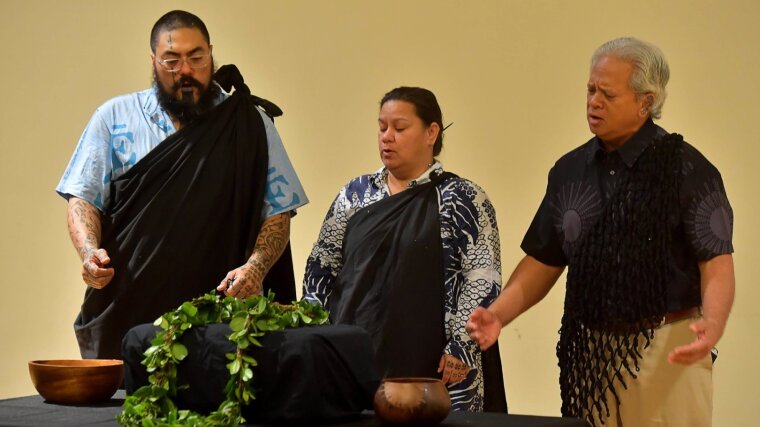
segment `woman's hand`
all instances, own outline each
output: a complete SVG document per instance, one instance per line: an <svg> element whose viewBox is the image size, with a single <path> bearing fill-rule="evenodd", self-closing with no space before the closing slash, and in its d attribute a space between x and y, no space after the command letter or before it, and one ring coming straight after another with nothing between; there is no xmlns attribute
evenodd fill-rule
<svg viewBox="0 0 760 427"><path fill-rule="evenodd" d="M444 354L440 360L437 372L442 373L442 380L444 384L455 384L464 380L470 370L470 368L457 358L448 354Z"/></svg>

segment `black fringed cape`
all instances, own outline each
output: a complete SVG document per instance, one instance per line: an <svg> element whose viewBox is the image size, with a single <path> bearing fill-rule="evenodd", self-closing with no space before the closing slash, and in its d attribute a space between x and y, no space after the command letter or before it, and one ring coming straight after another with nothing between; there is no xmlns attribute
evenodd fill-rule
<svg viewBox="0 0 760 427"><path fill-rule="evenodd" d="M668 260L675 227L670 218L678 218L678 190L681 171L680 154L684 139L675 133L657 138L649 145L604 207L600 217L579 243L569 263L564 312L557 351L560 369L560 383L563 415L584 418L593 425L609 414L606 392L610 391L617 400L616 387L627 387L622 375L627 372L635 379L638 366L640 342L647 347L667 310L666 289L671 277Z"/></svg>

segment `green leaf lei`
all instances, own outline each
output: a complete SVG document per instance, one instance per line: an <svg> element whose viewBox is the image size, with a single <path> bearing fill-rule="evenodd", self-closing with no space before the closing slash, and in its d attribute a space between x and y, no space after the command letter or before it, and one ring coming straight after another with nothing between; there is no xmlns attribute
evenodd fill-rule
<svg viewBox="0 0 760 427"><path fill-rule="evenodd" d="M242 407L255 398L252 384L253 368L257 363L250 353L251 346L262 346L258 338L268 332L303 326L324 324L328 322L328 314L322 307L301 300L290 305L282 305L273 301L274 294L252 297L244 300L228 297L223 298L211 292L182 305L158 318L154 323L162 329L151 342L152 346L145 351L143 363L151 373L148 385L142 387L126 398L122 413L117 416L117 421L124 426L160 427L164 426L236 426L244 422L241 411ZM184 331L192 327L229 322L232 332L228 338L237 345L236 352L227 354L230 379L226 386L226 400L222 402L217 410L205 416L188 410L180 410L173 401L178 389L186 386L178 386L176 381L177 365L188 355L188 350L179 340Z"/></svg>

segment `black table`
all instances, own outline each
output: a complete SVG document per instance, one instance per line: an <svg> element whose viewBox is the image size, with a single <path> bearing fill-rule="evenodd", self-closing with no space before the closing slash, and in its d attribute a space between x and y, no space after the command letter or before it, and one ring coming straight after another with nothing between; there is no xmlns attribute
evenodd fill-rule
<svg viewBox="0 0 760 427"><path fill-rule="evenodd" d="M0 400L0 426L12 426L16 427L35 426L77 427L86 426L118 426L115 417L121 410L125 395L122 389L109 402L93 405L80 406L76 405L61 405L48 403L39 395ZM440 426L529 427L586 427L585 423L580 420L564 418L515 415L508 415L496 413L474 413L452 412ZM382 424L370 413L365 413L360 419L349 422L328 425L336 427L378 427Z"/></svg>

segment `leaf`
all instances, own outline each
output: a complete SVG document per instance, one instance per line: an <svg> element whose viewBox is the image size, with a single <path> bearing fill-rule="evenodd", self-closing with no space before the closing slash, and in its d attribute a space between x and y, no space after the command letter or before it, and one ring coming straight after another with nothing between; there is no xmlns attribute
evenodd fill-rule
<svg viewBox="0 0 760 427"><path fill-rule="evenodd" d="M246 367L243 373L242 377L243 381L247 382L248 381L253 377L253 372L250 368Z"/></svg>
<svg viewBox="0 0 760 427"><path fill-rule="evenodd" d="M188 350L187 349L183 344L179 343L174 343L171 348L171 352L174 357L175 358L180 361L184 359L188 354Z"/></svg>
<svg viewBox="0 0 760 427"><path fill-rule="evenodd" d="M307 325L312 323L312 319L308 317L308 316L301 312L299 312L301 319Z"/></svg>
<svg viewBox="0 0 760 427"><path fill-rule="evenodd" d="M186 314L191 317L195 316L196 315L198 310L197 309L191 302L184 302L181 306L181 310Z"/></svg>
<svg viewBox="0 0 760 427"><path fill-rule="evenodd" d="M264 312L265 309L267 305L267 301L265 298L261 297L258 300L257 305L252 309L251 314L258 315Z"/></svg>
<svg viewBox="0 0 760 427"><path fill-rule="evenodd" d="M261 320L257 320L255 324L258 329L262 331L272 330L271 329L267 321L263 319L259 319Z"/></svg>
<svg viewBox="0 0 760 427"><path fill-rule="evenodd" d="M235 360L228 364L227 367L231 375L235 375L239 372L241 365L239 360L235 358Z"/></svg>
<svg viewBox="0 0 760 427"><path fill-rule="evenodd" d="M239 317L234 317L230 322L230 327L232 331L237 332L242 330L245 326L246 321L246 317L237 316Z"/></svg>
<svg viewBox="0 0 760 427"><path fill-rule="evenodd" d="M148 356L156 352L159 348L158 346L154 345L150 347L143 353L143 355Z"/></svg>

